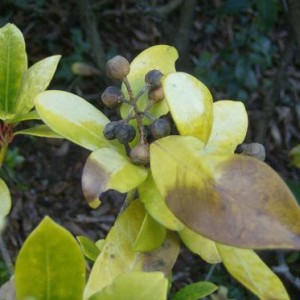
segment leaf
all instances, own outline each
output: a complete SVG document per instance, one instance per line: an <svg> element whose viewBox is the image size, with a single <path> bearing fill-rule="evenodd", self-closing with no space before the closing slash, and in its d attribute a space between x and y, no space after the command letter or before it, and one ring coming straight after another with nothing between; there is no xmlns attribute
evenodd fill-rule
<svg viewBox="0 0 300 300"><path fill-rule="evenodd" d="M72 142L90 150L94 150L101 147L113 147L111 143L103 137L103 131L104 127L109 121L107 117L93 106L83 99L71 93L60 91L46 91L37 95L35 99L36 110L43 120L51 129Z"/></svg>
<svg viewBox="0 0 300 300"><path fill-rule="evenodd" d="M205 282L198 282L190 284L185 287L181 289L175 294L173 296L172 295L170 300L197 300L205 297L211 294L219 288L211 282L207 282L203 281Z"/></svg>
<svg viewBox="0 0 300 300"><path fill-rule="evenodd" d="M181 135L195 136L205 143L208 141L211 132L213 121L213 106L212 97L209 91L205 85L194 77L186 73L180 72L175 72L164 77L163 84L164 93L170 109L171 114Z"/></svg>
<svg viewBox="0 0 300 300"><path fill-rule="evenodd" d="M275 24L278 19L279 5L279 1L277 0L257 0L255 1L257 8L258 14L257 19L258 17L258 23L263 30L270 30Z"/></svg>
<svg viewBox="0 0 300 300"><path fill-rule="evenodd" d="M12 276L10 279L10 280L3 284L0 288L0 299L3 300L16 300L16 294L14 280Z"/></svg>
<svg viewBox="0 0 300 300"><path fill-rule="evenodd" d="M48 86L54 74L61 56L59 55L55 55L44 59L36 63L27 70L24 74L19 94L16 100L15 106L15 110L18 115L23 115L29 112L34 106L34 99L38 93L45 91Z"/></svg>
<svg viewBox="0 0 300 300"><path fill-rule="evenodd" d="M143 272L131 272L129 273L121 274L117 276L111 285L105 287L99 292L90 297L89 300L153 300L167 300L168 281L161 272L153 272L149 273Z"/></svg>
<svg viewBox="0 0 300 300"><path fill-rule="evenodd" d="M261 299L268 300L286 300L290 299L281 281L265 264L253 250L235 248L219 244L216 244L224 264L229 273L257 296Z"/></svg>
<svg viewBox="0 0 300 300"><path fill-rule="evenodd" d="M300 168L300 144L297 145L291 149L289 153L289 157L292 162L292 164L298 168Z"/></svg>
<svg viewBox="0 0 300 300"><path fill-rule="evenodd" d="M46 125L42 124L43 125L38 125L27 129L21 130L14 132L14 136L19 135L28 135L41 137L52 138L62 138L62 136L53 131Z"/></svg>
<svg viewBox="0 0 300 300"><path fill-rule="evenodd" d="M165 227L164 227L155 221L150 215L146 213L145 217L140 230L134 244L134 250L136 251L145 252L154 250L160 246L161 246L164 241L166 237L166 231Z"/></svg>
<svg viewBox="0 0 300 300"><path fill-rule="evenodd" d="M32 120L41 120L41 119L36 110L32 110L34 111L31 111L21 116L18 116L10 120L11 123L18 123L23 121Z"/></svg>
<svg viewBox="0 0 300 300"><path fill-rule="evenodd" d="M0 178L0 219L3 218L9 214L11 207L11 197L9 189L4 181Z"/></svg>
<svg viewBox="0 0 300 300"><path fill-rule="evenodd" d="M192 230L212 240L239 247L260 249L265 248L277 248L300 249L300 210L292 194L282 179L266 164L254 158L236 154L219 156L205 154L201 147L201 142L192 137L170 136L152 143L150 148L151 162L151 168L154 180L167 205L177 218Z"/></svg>
<svg viewBox="0 0 300 300"><path fill-rule="evenodd" d="M133 92L135 95L141 90L145 87L145 83L144 79L147 72L151 70L156 69L160 71L164 74L167 74L171 72L175 72L175 62L178 58L178 54L176 49L170 46L166 45L158 45L149 48L142 52L131 62L130 67L130 72L128 76L127 76L132 88ZM169 110L168 106L165 100L161 102L156 104L148 111L152 116L158 118L161 116L166 114ZM137 104L140 111L144 110L149 102L147 93L139 99ZM131 107L124 103L121 107L121 112L122 118L126 118L129 112ZM127 90L123 84L122 90L125 95L127 95Z"/></svg>
<svg viewBox="0 0 300 300"><path fill-rule="evenodd" d="M81 247L83 253L85 257L86 257L92 261L95 261L100 252L100 251L93 241L88 238L84 236L77 236L77 240L78 240Z"/></svg>
<svg viewBox="0 0 300 300"><path fill-rule="evenodd" d="M16 263L15 276L15 281L18 300L32 299L39 300L66 299L81 300L85 281L85 262L79 246L71 234L62 227L58 225L48 217L45 217L39 225L30 235L25 242L19 253Z"/></svg>
<svg viewBox="0 0 300 300"><path fill-rule="evenodd" d="M138 186L138 190L140 199L143 203L147 211L152 217L154 219L158 222L163 225L168 229L177 231L183 229L184 225L177 219L169 209L166 204L163 198L159 192L155 184L152 176L150 172L149 172L148 176L145 181Z"/></svg>
<svg viewBox="0 0 300 300"><path fill-rule="evenodd" d="M158 271L168 275L172 268L176 260L179 253L179 244L175 236L169 234L161 247L151 252L146 253L134 252L133 247L134 243L142 225L145 215L145 211L141 202L135 199L130 205L118 218L106 238L106 242L101 252L93 266L91 273L84 292L84 299L88 299L92 295L101 290L106 286L110 285L117 276L121 274L135 271L154 272Z"/></svg>
<svg viewBox="0 0 300 300"><path fill-rule="evenodd" d="M226 100L222 100L214 103L213 106L213 125L210 137L206 146L206 152L212 153L225 154L234 153L236 147L244 141L246 135L248 124L248 116L243 103L242 102Z"/></svg>
<svg viewBox="0 0 300 300"><path fill-rule="evenodd" d="M93 152L89 157L83 169L82 182L82 187L84 195L89 205L94 208L100 205L100 201L98 197L104 192L110 189L114 189L122 193L127 192L135 188L144 181L147 176L147 170L143 167L132 164L128 157L120 154L111 148L102 148Z"/></svg>
<svg viewBox="0 0 300 300"><path fill-rule="evenodd" d="M5 120L12 118L15 114L14 107L15 109L15 103L20 87L23 74L27 68L27 57L25 49L25 44L24 40L23 35L19 29L15 25L11 24L8 24L0 29L0 100L0 119Z"/></svg>
<svg viewBox="0 0 300 300"><path fill-rule="evenodd" d="M186 227L184 229L178 232L179 235L182 241L190 251L200 256L202 259L211 264L215 264L221 262L221 259L217 249L216 244L214 241L208 239L193 231Z"/></svg>

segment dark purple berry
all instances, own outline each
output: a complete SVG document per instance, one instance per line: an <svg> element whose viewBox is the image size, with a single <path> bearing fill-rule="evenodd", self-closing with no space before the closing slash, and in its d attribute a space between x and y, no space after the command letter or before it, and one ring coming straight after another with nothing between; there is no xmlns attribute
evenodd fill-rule
<svg viewBox="0 0 300 300"><path fill-rule="evenodd" d="M161 77L164 75L158 70L155 69L150 71L145 75L145 81L147 85L148 85L150 89L154 89L160 87L161 85Z"/></svg>
<svg viewBox="0 0 300 300"><path fill-rule="evenodd" d="M114 108L120 105L122 100L124 97L123 93L121 91L118 87L112 86L108 86L104 91L101 96L102 102L103 100L104 105L110 108Z"/></svg>
<svg viewBox="0 0 300 300"><path fill-rule="evenodd" d="M171 129L171 127L169 121L166 119L162 118L154 121L151 125L151 132L154 139L159 139L166 136L170 135Z"/></svg>
<svg viewBox="0 0 300 300"><path fill-rule="evenodd" d="M104 137L108 140L112 140L116 138L116 130L117 126L121 126L117 123L119 122L111 122L107 124L106 124L104 128L103 133Z"/></svg>
<svg viewBox="0 0 300 300"><path fill-rule="evenodd" d="M127 124L124 124L117 126L115 135L119 142L123 144L127 144L129 143L135 138L136 134L136 129L131 125Z"/></svg>

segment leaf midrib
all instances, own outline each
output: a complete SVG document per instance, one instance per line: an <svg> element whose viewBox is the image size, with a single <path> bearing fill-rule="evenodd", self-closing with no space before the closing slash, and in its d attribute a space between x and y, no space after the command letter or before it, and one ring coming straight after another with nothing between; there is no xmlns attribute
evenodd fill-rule
<svg viewBox="0 0 300 300"><path fill-rule="evenodd" d="M10 50L11 42L11 38L9 35L8 39L7 48L7 61L6 78L5 93L4 100L5 108L4 106L5 114L7 114L8 110L8 90L9 86L10 66Z"/></svg>

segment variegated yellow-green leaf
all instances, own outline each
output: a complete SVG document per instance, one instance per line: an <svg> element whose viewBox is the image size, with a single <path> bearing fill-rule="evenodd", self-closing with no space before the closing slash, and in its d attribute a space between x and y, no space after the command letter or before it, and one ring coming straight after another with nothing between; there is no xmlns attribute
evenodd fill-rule
<svg viewBox="0 0 300 300"><path fill-rule="evenodd" d="M217 249L216 244L215 242L206 238L186 227L184 227L184 229L178 232L179 235L182 241L186 246L186 247L194 253L199 255L202 259L209 263L213 264L221 262L221 259Z"/></svg>
<svg viewBox="0 0 300 300"><path fill-rule="evenodd" d="M11 198L9 189L4 181L0 178L0 218L3 218L8 215L9 212L11 208Z"/></svg>
<svg viewBox="0 0 300 300"><path fill-rule="evenodd" d="M90 150L94 150L101 147L112 147L112 143L110 143L103 137L103 128L109 121L107 117L92 105L80 97L68 92L58 91L46 91L37 95L35 101L36 109L44 122L46 124L54 131L69 140L81 146Z"/></svg>
<svg viewBox="0 0 300 300"><path fill-rule="evenodd" d="M43 92L48 86L54 74L61 56L60 55L56 55L44 59L36 63L27 70L24 74L19 94L16 100L15 106L15 110L18 115L23 115L29 112L34 106L34 99L38 93Z"/></svg>
<svg viewBox="0 0 300 300"><path fill-rule="evenodd" d="M15 102L17 98L23 75L27 68L27 57L25 49L25 44L24 40L23 35L19 29L15 25L11 24L8 24L0 29L0 119L5 120L11 118L15 115Z"/></svg>
<svg viewBox="0 0 300 300"><path fill-rule="evenodd" d="M144 79L147 72L151 70L156 69L160 71L164 74L167 74L171 72L175 72L175 62L178 58L178 54L176 49L170 46L166 45L158 45L149 48L140 53L130 64L130 72L128 76L127 76L132 88L133 92L135 95L141 90L145 87L145 83ZM169 111L167 103L163 100L162 102L155 104L149 112L152 115L157 118L165 114ZM148 96L146 92L138 101L138 106L141 111L145 109L148 104ZM131 106L124 104L121 107L121 114L124 119L127 116L130 110ZM122 90L125 95L128 95L125 87L123 84Z"/></svg>
<svg viewBox="0 0 300 300"><path fill-rule="evenodd" d="M178 219L191 229L212 240L235 246L249 248L279 248L300 249L300 209L293 196L282 179L266 164L254 158L234 154L221 156L209 155L203 151L202 143L193 137L175 136L170 136L152 143L150 148L151 158L151 168L154 180L161 194L166 200L166 204Z"/></svg>
<svg viewBox="0 0 300 300"><path fill-rule="evenodd" d="M290 299L281 281L265 264L253 250L235 248L228 246L216 244L223 262L228 272L250 290L261 299L268 300L286 300Z"/></svg>
<svg viewBox="0 0 300 300"><path fill-rule="evenodd" d="M84 167L82 178L82 186L84 195L88 203L92 207L96 207L100 205L99 197L104 192L110 189L114 189L124 193L129 191L135 188L144 181L147 176L147 171L144 167L135 165L131 163L129 158L125 155L120 154L111 148L102 148L93 152L89 157Z"/></svg>
<svg viewBox="0 0 300 300"><path fill-rule="evenodd" d="M171 114L181 135L195 136L205 143L208 141L211 132L213 121L213 105L211 93L205 85L194 77L186 73L181 72L178 72L167 75L163 80L163 87L166 99L170 109Z"/></svg>
<svg viewBox="0 0 300 300"><path fill-rule="evenodd" d="M49 217L45 217L39 225L30 235L25 242L17 258L15 273L15 281L18 300L25 300L29 299L42 300L51 300L55 299L64 300L82 300L82 296L85 282L85 262L79 246L70 233L50 219Z"/></svg>
<svg viewBox="0 0 300 300"><path fill-rule="evenodd" d="M79 241L82 251L85 256L86 257L92 261L95 261L100 252L99 248L97 247L93 241L88 238L84 236L77 236L77 240Z"/></svg>
<svg viewBox="0 0 300 300"><path fill-rule="evenodd" d="M27 129L21 130L14 132L14 135L28 135L41 137L52 138L61 138L63 137L53 131L46 125L42 124L43 125L38 125Z"/></svg>
<svg viewBox="0 0 300 300"><path fill-rule="evenodd" d="M297 146L293 147L289 153L289 157L291 160L294 166L297 166L295 167L300 168L300 145L295 145Z"/></svg>
<svg viewBox="0 0 300 300"><path fill-rule="evenodd" d="M143 272L129 272L117 276L111 285L105 287L99 292L88 299L91 300L155 300L166 300L167 298L168 281L165 277L163 273L159 272L153 272L149 273Z"/></svg>
<svg viewBox="0 0 300 300"><path fill-rule="evenodd" d="M113 282L114 279L120 274L135 271L155 272L158 271L168 275L174 264L179 253L179 245L177 239L172 235L168 235L162 246L155 250L144 254L133 250L134 243L142 225L146 213L141 202L135 199L129 206L118 218L115 224L107 236L102 250L93 266L88 282L85 289L84 299L87 299L94 294Z"/></svg>
<svg viewBox="0 0 300 300"><path fill-rule="evenodd" d="M134 244L134 250L137 251L144 252L151 251L161 246L164 241L166 237L166 228L157 222L147 213L146 214L144 220L141 227L140 231Z"/></svg>
<svg viewBox="0 0 300 300"><path fill-rule="evenodd" d="M169 299L171 300L196 300L201 299L211 294L218 289L218 287L212 283L203 281L204 282L199 282L193 283L185 287L180 290Z"/></svg>
<svg viewBox="0 0 300 300"><path fill-rule="evenodd" d="M23 121L32 120L40 120L41 118L37 112L36 110L33 110L21 116L18 116L14 118L11 120L9 121L12 123L18 123Z"/></svg>
<svg viewBox="0 0 300 300"><path fill-rule="evenodd" d="M175 230L175 231L183 229L184 225L177 219L169 209L166 204L163 198L159 192L153 180L151 173L149 172L147 179L138 187L139 196L141 201L144 205L148 213L158 222L166 227L171 230Z"/></svg>
<svg viewBox="0 0 300 300"><path fill-rule="evenodd" d="M213 116L214 114L212 131L210 137L206 146L206 151L212 153L233 153L239 143L240 145L244 140L246 135L248 124L248 116L243 103L242 102L226 100L222 100L214 103L213 106Z"/></svg>

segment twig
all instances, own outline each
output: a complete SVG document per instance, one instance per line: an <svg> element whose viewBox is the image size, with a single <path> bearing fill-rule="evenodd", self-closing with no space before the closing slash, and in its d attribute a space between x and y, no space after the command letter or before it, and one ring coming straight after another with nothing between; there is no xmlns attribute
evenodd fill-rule
<svg viewBox="0 0 300 300"><path fill-rule="evenodd" d="M281 274L297 289L300 290L300 278L293 276L289 269L289 268L285 261L284 254L282 251L277 251L277 258L279 265L275 267L273 267L273 269L276 273Z"/></svg>
<svg viewBox="0 0 300 300"><path fill-rule="evenodd" d="M89 0L77 0L77 4L80 12L81 18L81 23L83 28L86 34L88 41L93 52L94 53L97 66L102 74L105 74L106 59L102 41L98 30L97 21Z"/></svg>

